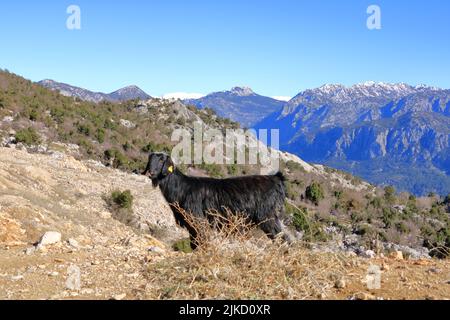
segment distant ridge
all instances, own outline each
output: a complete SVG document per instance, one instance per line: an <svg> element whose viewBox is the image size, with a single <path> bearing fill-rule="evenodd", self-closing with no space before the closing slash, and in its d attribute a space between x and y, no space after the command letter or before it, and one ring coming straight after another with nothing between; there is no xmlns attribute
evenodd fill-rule
<svg viewBox="0 0 450 320"><path fill-rule="evenodd" d="M400 190L422 195L431 191L444 195L450 193L450 91L425 85L414 86L403 83L394 84L370 81L348 87L338 84L327 84L315 89L309 89L301 92L284 105L283 109L268 116L254 127L280 130L280 146L282 150L296 154L306 161L322 164L350 172L378 185L394 185Z"/></svg>
<svg viewBox="0 0 450 320"><path fill-rule="evenodd" d="M58 91L63 95L81 99L81 100L93 102L97 103L103 101L113 101L111 102L124 101L134 99L147 100L152 97L146 93L138 87L133 85L125 87L113 92L108 94L99 92L95 92L82 88L59 82L52 80L47 79L38 82L38 84L44 87L48 88L52 90Z"/></svg>
<svg viewBox="0 0 450 320"><path fill-rule="evenodd" d="M204 97L197 99L188 99L184 100L185 103L194 105L201 109L206 108L211 108L220 116L239 122L243 127L251 127L255 124L263 119L268 115L274 112L280 111L286 102L269 97L256 94L250 87L241 87L237 86L232 88L231 90L211 93Z"/></svg>

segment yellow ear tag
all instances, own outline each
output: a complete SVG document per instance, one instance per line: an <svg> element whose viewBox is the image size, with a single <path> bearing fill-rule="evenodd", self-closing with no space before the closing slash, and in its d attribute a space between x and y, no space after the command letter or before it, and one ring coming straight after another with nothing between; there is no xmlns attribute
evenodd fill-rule
<svg viewBox="0 0 450 320"><path fill-rule="evenodd" d="M169 174L170 173L173 173L174 169L173 165L172 167L171 165L168 169Z"/></svg>

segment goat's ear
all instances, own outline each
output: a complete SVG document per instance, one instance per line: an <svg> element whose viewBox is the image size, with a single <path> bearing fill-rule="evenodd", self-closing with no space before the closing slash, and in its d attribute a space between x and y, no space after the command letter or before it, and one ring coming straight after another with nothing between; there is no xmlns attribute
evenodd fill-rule
<svg viewBox="0 0 450 320"><path fill-rule="evenodd" d="M163 173L166 174L170 174L174 172L175 168L174 164L170 157L168 157L165 162L163 168Z"/></svg>

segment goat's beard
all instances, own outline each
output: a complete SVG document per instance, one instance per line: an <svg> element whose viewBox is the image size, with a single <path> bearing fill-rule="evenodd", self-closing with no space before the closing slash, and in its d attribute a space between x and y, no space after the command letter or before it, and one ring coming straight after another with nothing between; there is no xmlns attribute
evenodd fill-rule
<svg viewBox="0 0 450 320"><path fill-rule="evenodd" d="M159 185L159 179L157 178L151 178L152 184L154 188L158 187Z"/></svg>

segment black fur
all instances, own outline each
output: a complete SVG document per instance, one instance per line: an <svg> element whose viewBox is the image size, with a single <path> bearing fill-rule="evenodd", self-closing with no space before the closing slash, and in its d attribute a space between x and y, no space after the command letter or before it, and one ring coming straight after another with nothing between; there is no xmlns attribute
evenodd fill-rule
<svg viewBox="0 0 450 320"><path fill-rule="evenodd" d="M220 214L224 214L227 207L231 212L244 214L248 220L258 225L269 237L274 238L285 230L282 221L284 217L284 203L286 194L285 179L281 172L271 176L248 176L224 179L203 178L186 176L176 168L169 156L161 153L151 153L149 159L146 170L143 174L150 177L154 186L159 186L166 200L171 204L178 203L180 207L198 217L210 218L206 215L209 210L217 210ZM174 214L178 223L188 229L192 240L196 239L196 231L186 223L179 212L173 207ZM287 232L283 237L289 241ZM169 172L171 166L173 171Z"/></svg>

